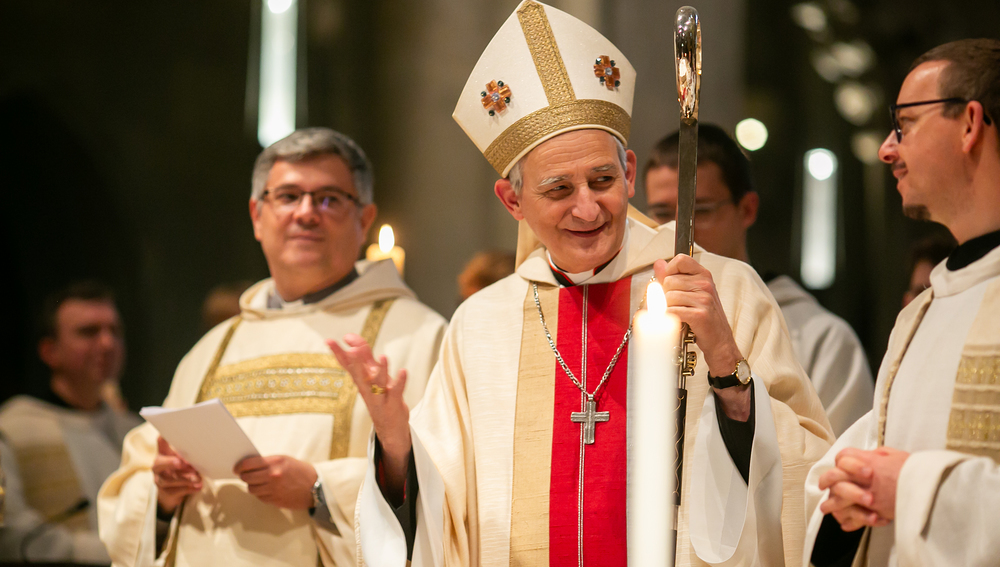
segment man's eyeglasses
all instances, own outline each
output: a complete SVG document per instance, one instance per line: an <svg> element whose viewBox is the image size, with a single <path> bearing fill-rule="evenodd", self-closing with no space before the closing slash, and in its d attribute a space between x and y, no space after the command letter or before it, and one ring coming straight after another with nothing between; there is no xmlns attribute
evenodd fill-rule
<svg viewBox="0 0 1000 567"><path fill-rule="evenodd" d="M648 210L648 215L654 220L662 224L675 220L676 214L676 207L663 204L652 204ZM725 205L734 202L729 199L723 199L718 201L710 202L696 203L694 209L696 219L709 215Z"/></svg>
<svg viewBox="0 0 1000 567"><path fill-rule="evenodd" d="M919 106L941 103L949 104L956 103L967 103L972 101L959 97L953 97L941 99L900 104L891 104L889 108L890 112L892 126L896 136L897 143L901 143L903 134L898 119L898 110L905 108ZM984 113L983 120L986 125L991 125L991 119Z"/></svg>
<svg viewBox="0 0 1000 567"><path fill-rule="evenodd" d="M280 212L289 213L298 208L304 196L309 195L313 205L322 213L336 216L344 213L352 202L357 207L363 206L360 199L355 196L338 189L329 189L314 191L305 191L292 187L282 187L272 190L265 190L262 194L261 198L270 202Z"/></svg>

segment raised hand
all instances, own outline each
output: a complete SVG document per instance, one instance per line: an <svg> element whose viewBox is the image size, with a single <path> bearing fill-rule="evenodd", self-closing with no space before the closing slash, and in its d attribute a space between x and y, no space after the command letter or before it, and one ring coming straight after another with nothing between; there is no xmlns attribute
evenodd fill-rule
<svg viewBox="0 0 1000 567"><path fill-rule="evenodd" d="M157 497L159 508L168 514L172 514L188 495L200 491L202 487L202 479L199 473L169 445L165 439L158 437L157 442L157 452L152 467L154 482L157 487Z"/></svg>
<svg viewBox="0 0 1000 567"><path fill-rule="evenodd" d="M328 341L328 345L342 367L350 373L369 411L377 437L382 449L382 462L386 483L385 489L391 494L401 493L405 479L409 456L412 447L409 426L409 409L402 396L406 381L406 370L400 370L395 377L390 376L385 356L375 358L369 345L359 335L349 334L343 338L344 348L335 340Z"/></svg>
<svg viewBox="0 0 1000 567"><path fill-rule="evenodd" d="M262 501L282 508L297 509L308 509L313 505L312 488L319 476L312 464L284 455L273 455L268 457L255 456L244 458L232 469L248 486L248 492Z"/></svg>

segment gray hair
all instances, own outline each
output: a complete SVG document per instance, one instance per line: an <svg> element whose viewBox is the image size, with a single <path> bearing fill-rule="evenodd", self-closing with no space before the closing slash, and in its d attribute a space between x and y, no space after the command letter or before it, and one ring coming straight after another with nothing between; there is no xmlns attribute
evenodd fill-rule
<svg viewBox="0 0 1000 567"><path fill-rule="evenodd" d="M511 185L516 195L520 196L523 184L523 164L528 154L520 158L510 170L507 178ZM621 140L616 136L612 135L613 140L615 141L619 162L622 172L623 176L627 170L627 159L626 150Z"/></svg>
<svg viewBox="0 0 1000 567"><path fill-rule="evenodd" d="M349 137L331 129L323 127L298 129L286 137L268 146L256 159L253 170L251 199L259 200L264 192L267 179L275 162L279 160L296 162L326 154L339 156L344 160L352 174L354 184L362 205L372 204L373 200L373 175L371 165L362 149Z"/></svg>

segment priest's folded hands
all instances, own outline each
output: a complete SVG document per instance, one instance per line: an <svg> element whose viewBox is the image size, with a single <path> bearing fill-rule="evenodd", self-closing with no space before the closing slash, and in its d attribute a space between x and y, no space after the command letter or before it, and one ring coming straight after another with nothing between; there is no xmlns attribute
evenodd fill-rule
<svg viewBox="0 0 1000 567"><path fill-rule="evenodd" d="M824 514L832 514L844 531L854 531L867 526L883 527L895 518L896 489L899 473L910 453L887 447L881 447L871 451L852 448L845 448L836 455L836 466L821 475L819 479L820 490L830 489L830 497L821 504L820 509Z"/></svg>

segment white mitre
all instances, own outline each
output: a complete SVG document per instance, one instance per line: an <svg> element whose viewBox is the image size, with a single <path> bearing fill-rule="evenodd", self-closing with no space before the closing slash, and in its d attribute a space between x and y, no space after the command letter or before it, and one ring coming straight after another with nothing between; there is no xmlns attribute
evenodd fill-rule
<svg viewBox="0 0 1000 567"><path fill-rule="evenodd" d="M506 177L513 165L533 148L548 139L571 130L596 128L608 131L626 144L629 134L636 73L623 54L596 30L565 12L531 0L524 0L492 39L469 77L453 114L454 118L501 176Z"/></svg>

